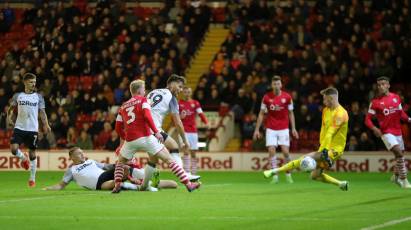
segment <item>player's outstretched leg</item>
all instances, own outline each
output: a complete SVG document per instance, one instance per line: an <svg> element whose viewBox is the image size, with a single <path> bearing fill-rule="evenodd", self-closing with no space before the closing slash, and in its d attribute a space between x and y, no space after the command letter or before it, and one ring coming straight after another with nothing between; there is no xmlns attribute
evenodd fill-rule
<svg viewBox="0 0 411 230"><path fill-rule="evenodd" d="M173 174L177 177L178 177L180 182L185 185L188 191L191 192L199 188L201 184L202 183L196 182L190 182L186 172L184 170L177 162L173 160L168 151L165 147L161 151L156 154L156 158L157 157L167 163L168 163L171 170Z"/></svg>
<svg viewBox="0 0 411 230"><path fill-rule="evenodd" d="M348 190L348 185L349 185L347 181L341 181L322 172L322 169L317 169L313 171L312 170L311 177L314 181L315 180L330 184L332 184L338 186L341 190L346 191Z"/></svg>
<svg viewBox="0 0 411 230"><path fill-rule="evenodd" d="M303 157L301 157L297 159L289 162L286 164L278 168L264 171L264 174L265 178L268 178L276 174L277 173L281 172L290 171L294 169L296 169L300 167L301 159L302 161Z"/></svg>

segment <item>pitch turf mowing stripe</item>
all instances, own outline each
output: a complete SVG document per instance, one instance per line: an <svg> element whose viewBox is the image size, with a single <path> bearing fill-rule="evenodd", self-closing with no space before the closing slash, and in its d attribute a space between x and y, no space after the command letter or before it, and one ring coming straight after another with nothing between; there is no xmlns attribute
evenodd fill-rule
<svg viewBox="0 0 411 230"><path fill-rule="evenodd" d="M84 216L78 217L80 216L48 216L50 215L44 216L35 215L25 216L1 216L0 214L0 219L47 219L70 220L75 218L80 219L109 220L172 220L185 220L187 221L192 220L192 217L170 216L143 216L145 217L137 216ZM228 221L232 221L245 220L249 221L258 220L266 221L270 220L275 221L310 221L331 222L336 220L331 219L321 218L297 217L286 217L282 218L270 217L262 217L240 216L210 216L206 217L199 217L195 219L200 220L207 220ZM368 218L340 218L340 220L349 221L357 221L372 220Z"/></svg>
<svg viewBox="0 0 411 230"><path fill-rule="evenodd" d="M411 216L400 219L392 220L379 225L376 225L368 227L363 228L360 230L372 230L384 228L390 226L396 225L404 222L411 221Z"/></svg>

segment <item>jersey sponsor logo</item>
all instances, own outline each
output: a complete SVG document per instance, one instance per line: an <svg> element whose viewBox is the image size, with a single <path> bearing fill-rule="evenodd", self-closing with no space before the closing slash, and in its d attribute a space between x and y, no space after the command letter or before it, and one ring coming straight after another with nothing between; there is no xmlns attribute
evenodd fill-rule
<svg viewBox="0 0 411 230"><path fill-rule="evenodd" d="M85 168L91 165L93 163L91 162L87 163L86 163L82 165L76 169L77 173L78 173Z"/></svg>
<svg viewBox="0 0 411 230"><path fill-rule="evenodd" d="M269 109L273 111L280 111L284 109L284 107L272 104L272 105L269 106Z"/></svg>
<svg viewBox="0 0 411 230"><path fill-rule="evenodd" d="M37 102L23 101L18 101L19 105L24 106L33 106L33 107L37 106L38 103Z"/></svg>
<svg viewBox="0 0 411 230"><path fill-rule="evenodd" d="M385 108L383 109L383 113L386 117L387 116L391 114L395 113L400 110L398 108L394 108L390 107L392 108Z"/></svg>

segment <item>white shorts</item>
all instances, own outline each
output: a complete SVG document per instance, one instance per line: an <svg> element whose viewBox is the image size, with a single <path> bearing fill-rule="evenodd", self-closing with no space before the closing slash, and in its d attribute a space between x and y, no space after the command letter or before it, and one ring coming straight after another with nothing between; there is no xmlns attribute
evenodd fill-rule
<svg viewBox="0 0 411 230"><path fill-rule="evenodd" d="M386 133L388 134L383 134L381 137L382 140L388 150L391 150L395 145L399 145L401 151L403 151L405 149L404 146L404 142L402 136L396 136L392 134Z"/></svg>
<svg viewBox="0 0 411 230"><path fill-rule="evenodd" d="M279 130L274 130L267 128L266 131L266 146L274 146L276 147L280 145L281 146L290 146L289 129Z"/></svg>
<svg viewBox="0 0 411 230"><path fill-rule="evenodd" d="M185 134L187 138L188 142L190 146L190 150L198 150L198 133L188 133L186 132ZM181 137L179 136L180 145L184 144L183 143L183 141Z"/></svg>
<svg viewBox="0 0 411 230"><path fill-rule="evenodd" d="M134 168L133 171L133 176L132 174L133 178L135 178L141 180L143 180L145 176L144 168L138 169Z"/></svg>
<svg viewBox="0 0 411 230"><path fill-rule="evenodd" d="M164 145L157 140L153 135L149 135L151 136L141 137L133 141L129 142L126 141L123 145L120 151L120 154L127 159L131 159L137 151L141 151L146 152L151 155L154 155L164 148Z"/></svg>

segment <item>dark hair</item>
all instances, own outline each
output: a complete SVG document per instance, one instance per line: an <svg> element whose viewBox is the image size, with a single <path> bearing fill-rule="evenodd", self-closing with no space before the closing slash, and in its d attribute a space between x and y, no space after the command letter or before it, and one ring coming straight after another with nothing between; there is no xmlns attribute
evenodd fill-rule
<svg viewBox="0 0 411 230"><path fill-rule="evenodd" d="M186 81L184 77L182 76L180 76L176 74L172 74L168 79L167 81L167 85L173 82L180 82L184 84L186 83Z"/></svg>
<svg viewBox="0 0 411 230"><path fill-rule="evenodd" d="M332 87L329 87L320 91L321 95L338 95L338 90L336 88Z"/></svg>
<svg viewBox="0 0 411 230"><path fill-rule="evenodd" d="M28 73L30 72L26 73L23 75L23 79L24 81L34 79L36 79L36 75L32 73Z"/></svg>
<svg viewBox="0 0 411 230"><path fill-rule="evenodd" d="M386 76L380 76L382 77L378 77L377 80L377 81L381 81L384 80L388 82L390 82L390 78L389 78Z"/></svg>
<svg viewBox="0 0 411 230"><path fill-rule="evenodd" d="M272 81L281 81L281 77L278 75L274 75L271 80Z"/></svg>

